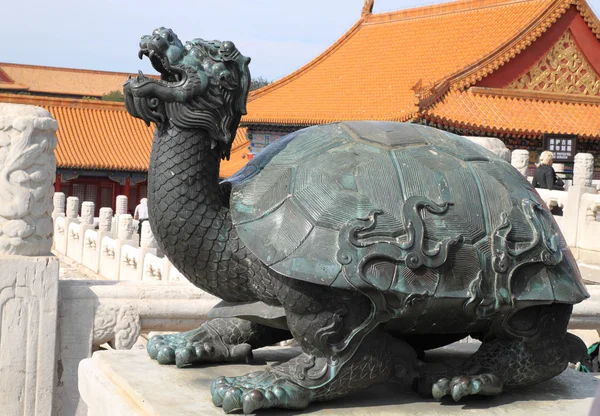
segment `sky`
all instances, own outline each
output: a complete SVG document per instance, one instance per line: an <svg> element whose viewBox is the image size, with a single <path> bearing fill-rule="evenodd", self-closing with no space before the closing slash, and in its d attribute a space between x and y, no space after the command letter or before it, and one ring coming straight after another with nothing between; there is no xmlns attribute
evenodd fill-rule
<svg viewBox="0 0 600 416"><path fill-rule="evenodd" d="M169 27L184 41L195 38L232 40L243 54L252 58L250 69L253 77L261 77L274 81L294 71L317 56L344 34L360 17L364 0L184 0L170 2L153 0L6 0L2 12L0 62L124 72L155 72L145 58L141 63L137 56L139 38L160 26ZM444 2L432 0L375 0L374 13L403 9ZM587 0L597 16L600 11L600 0Z"/></svg>

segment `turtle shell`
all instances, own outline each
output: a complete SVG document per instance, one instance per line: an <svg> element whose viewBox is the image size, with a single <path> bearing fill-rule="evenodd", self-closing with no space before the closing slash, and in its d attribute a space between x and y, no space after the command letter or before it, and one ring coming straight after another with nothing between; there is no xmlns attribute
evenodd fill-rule
<svg viewBox="0 0 600 416"><path fill-rule="evenodd" d="M459 136L422 125L386 122L345 122L308 128L286 136L267 148L230 180L232 187L230 204L233 221L241 240L261 261L280 274L321 285L360 290L370 289L407 295L422 295L468 299L493 287L509 300L576 303L588 297L575 262L552 216L527 180L509 164L485 149Z"/></svg>

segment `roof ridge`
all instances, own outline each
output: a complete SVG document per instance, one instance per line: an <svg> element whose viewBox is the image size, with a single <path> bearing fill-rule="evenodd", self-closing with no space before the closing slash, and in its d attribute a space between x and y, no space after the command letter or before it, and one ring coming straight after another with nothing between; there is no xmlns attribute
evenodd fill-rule
<svg viewBox="0 0 600 416"><path fill-rule="evenodd" d="M44 106L69 107L73 107L91 109L127 111L123 102L96 100L81 99L54 97L30 95L24 94L10 94L0 93L0 102Z"/></svg>
<svg viewBox="0 0 600 416"><path fill-rule="evenodd" d="M458 0L450 2L442 3L386 12L368 15L365 22L369 24L393 21L414 19L416 18L436 16L450 13L465 12L479 9L495 7L521 3L542 2L552 2L561 0Z"/></svg>
<svg viewBox="0 0 600 416"><path fill-rule="evenodd" d="M47 66L42 65L20 64L16 63L0 62L0 69L4 66L8 66L15 67L35 69L55 70L65 72L91 73L101 75L125 75L123 76L132 75L138 75L134 72L128 72L108 71L98 70L84 69L63 67ZM153 75L158 77L160 75L154 74L150 74L150 76Z"/></svg>

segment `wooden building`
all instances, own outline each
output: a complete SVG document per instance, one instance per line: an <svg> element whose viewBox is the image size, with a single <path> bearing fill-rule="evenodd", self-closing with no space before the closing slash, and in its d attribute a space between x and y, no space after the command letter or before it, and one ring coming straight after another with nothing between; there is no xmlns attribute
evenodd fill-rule
<svg viewBox="0 0 600 416"><path fill-rule="evenodd" d="M251 150L256 153L265 145L290 132L306 126L346 120L390 120L425 124L467 136L489 136L501 138L510 149L523 148L532 151L532 160L544 147L544 138L569 136L578 139L574 152L590 152L600 161L600 23L585 0L466 0L373 15L373 0L367 0L361 17L349 31L318 57L293 73L253 93L244 122L252 142Z"/></svg>
<svg viewBox="0 0 600 416"><path fill-rule="evenodd" d="M121 73L0 63L0 102L34 105L46 108L59 123L58 144L56 151L57 167L55 188L69 196L77 196L82 201L92 201L96 203L96 215L100 207L115 207L116 196L121 194L129 197L129 209L133 211L141 198L147 195L147 176L154 126L147 127L143 121L132 117L126 111L123 103L101 100L103 95L121 88L129 73ZM239 170L247 161L248 145L245 129L239 129L233 145L230 160L221 164L221 177L227 177Z"/></svg>

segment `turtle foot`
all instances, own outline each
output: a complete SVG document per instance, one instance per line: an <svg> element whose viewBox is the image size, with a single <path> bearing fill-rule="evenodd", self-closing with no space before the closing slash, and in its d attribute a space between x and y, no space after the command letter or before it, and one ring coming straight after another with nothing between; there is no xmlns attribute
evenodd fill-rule
<svg viewBox="0 0 600 416"><path fill-rule="evenodd" d="M161 365L176 364L177 367L182 367L210 362L225 362L249 360L252 358L252 348L249 344L245 343L234 345L224 343L217 334L213 334L210 330L203 326L195 330L179 334L161 335L156 335L150 339L147 346L147 350L151 358L156 360Z"/></svg>
<svg viewBox="0 0 600 416"><path fill-rule="evenodd" d="M244 414L252 413L259 409L273 408L298 409L306 408L312 400L313 393L308 389L298 385L282 375L267 370L250 373L239 377L219 377L213 384L211 388L212 399L215 406L221 407L226 414L241 409Z"/></svg>
<svg viewBox="0 0 600 416"><path fill-rule="evenodd" d="M486 374L468 375L462 375L451 378L442 378L432 385L432 394L435 400L440 401L445 395L451 395L454 401L458 401L462 398L469 395L499 395L503 390L503 384L502 380L498 375L491 373Z"/></svg>

